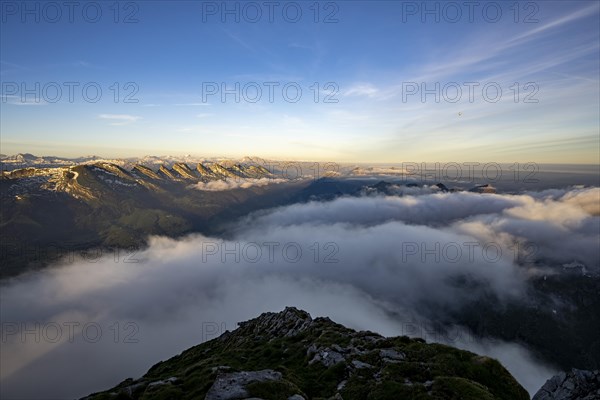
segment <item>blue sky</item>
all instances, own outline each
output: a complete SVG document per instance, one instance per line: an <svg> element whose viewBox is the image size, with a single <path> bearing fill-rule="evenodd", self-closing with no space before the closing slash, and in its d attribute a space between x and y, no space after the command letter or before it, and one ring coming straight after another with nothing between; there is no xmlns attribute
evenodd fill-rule
<svg viewBox="0 0 600 400"><path fill-rule="evenodd" d="M493 2L478 2L471 11L459 1L460 16L447 2L428 2L426 6L432 13L424 13L423 2L380 1L279 2L272 11L264 2L227 2L231 14L223 14L223 2L177 1L100 2L79 2L71 17L60 1L58 10L45 2L2 2L1 36L1 153L29 152L40 155L77 156L88 154L117 157L157 154L239 157L246 155L284 159L371 162L440 161L600 163L599 108L600 2L584 1ZM86 101L85 84L89 101L96 97L95 87L103 91L97 102ZM222 98L222 84L231 92ZM69 84L74 90L69 100Z"/></svg>

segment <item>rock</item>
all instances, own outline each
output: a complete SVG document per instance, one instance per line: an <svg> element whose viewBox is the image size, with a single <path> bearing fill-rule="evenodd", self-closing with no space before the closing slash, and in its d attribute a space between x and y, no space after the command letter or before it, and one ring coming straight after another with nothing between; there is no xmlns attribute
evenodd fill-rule
<svg viewBox="0 0 600 400"><path fill-rule="evenodd" d="M442 183L437 183L435 186L439 188L441 192L445 192L443 193L449 192L449 189Z"/></svg>
<svg viewBox="0 0 600 400"><path fill-rule="evenodd" d="M328 368L337 364L345 361L345 357L341 354L328 348L320 350L309 363L310 366L316 362L321 362L324 366L328 367Z"/></svg>
<svg viewBox="0 0 600 400"><path fill-rule="evenodd" d="M294 307L286 307L283 312L277 313L265 313L254 319L247 321L238 323L240 328L246 327L252 329L253 332L258 335L280 337L286 337L295 336L309 327L312 321L310 314Z"/></svg>
<svg viewBox="0 0 600 400"><path fill-rule="evenodd" d="M373 343L375 343L379 341L383 340L383 337L373 334L369 334L362 336L363 339Z"/></svg>
<svg viewBox="0 0 600 400"><path fill-rule="evenodd" d="M497 189L489 184L481 184L483 185L478 185L470 189L469 188L469 192L480 193L480 194L489 193L493 194L497 193Z"/></svg>
<svg viewBox="0 0 600 400"><path fill-rule="evenodd" d="M298 394L295 394L295 395L288 397L288 399L286 400L304 400L306 399L302 396Z"/></svg>
<svg viewBox="0 0 600 400"><path fill-rule="evenodd" d="M218 375L215 381L205 397L205 400L230 400L247 399L249 394L246 389L247 385L252 382L277 381L282 379L282 373L271 370L263 370L259 371L247 371L231 373L225 373Z"/></svg>
<svg viewBox="0 0 600 400"><path fill-rule="evenodd" d="M368 351L359 349L351 345L346 349L349 354L354 355L362 355L368 353Z"/></svg>
<svg viewBox="0 0 600 400"><path fill-rule="evenodd" d="M318 351L318 347L314 343L310 345L307 350L307 357L311 357L312 355L317 353Z"/></svg>
<svg viewBox="0 0 600 400"><path fill-rule="evenodd" d="M357 360L353 360L352 363L353 366L358 369L362 369L367 368L371 369L374 368L373 366L367 363L362 362Z"/></svg>
<svg viewBox="0 0 600 400"><path fill-rule="evenodd" d="M569 373L562 372L548 380L537 393L533 396L532 400L595 400L600 399L600 370L590 371L572 369Z"/></svg>
<svg viewBox="0 0 600 400"><path fill-rule="evenodd" d="M176 383L179 379L175 377L171 377L164 380L155 381L148 384L147 388L150 388L155 386L159 386L163 385Z"/></svg>
<svg viewBox="0 0 600 400"><path fill-rule="evenodd" d="M383 361L389 363L397 363L405 359L405 355L404 354L393 349L389 348L390 349L380 349L379 354Z"/></svg>
<svg viewBox="0 0 600 400"><path fill-rule="evenodd" d="M126 387L122 389L122 392L129 396L133 396L135 392L146 386L147 385L143 382L139 382L141 383L136 383Z"/></svg>
<svg viewBox="0 0 600 400"><path fill-rule="evenodd" d="M348 351L348 350L343 348L340 346L336 344L334 344L330 347L334 350L340 353L347 353Z"/></svg>
<svg viewBox="0 0 600 400"><path fill-rule="evenodd" d="M226 330L222 335L217 338L217 340L222 341L222 342L227 340L230 337L231 333L229 330Z"/></svg>

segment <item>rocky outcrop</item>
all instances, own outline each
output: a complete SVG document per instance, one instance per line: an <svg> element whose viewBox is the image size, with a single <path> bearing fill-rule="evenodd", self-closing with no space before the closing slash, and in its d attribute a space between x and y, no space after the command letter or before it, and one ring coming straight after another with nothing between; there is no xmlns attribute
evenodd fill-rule
<svg viewBox="0 0 600 400"><path fill-rule="evenodd" d="M175 163L173 166L173 171L177 173L183 179L194 180L198 180L198 177L193 170L191 170L187 164L183 163Z"/></svg>
<svg viewBox="0 0 600 400"><path fill-rule="evenodd" d="M569 372L562 372L548 380L538 392L533 396L533 400L595 400L600 399L600 370L592 371L573 369Z"/></svg>
<svg viewBox="0 0 600 400"><path fill-rule="evenodd" d="M205 400L231 400L246 399L250 396L246 387L251 383L255 382L278 381L282 380L282 374L272 370L264 370L260 371L229 373L221 374L218 376L206 395Z"/></svg>
<svg viewBox="0 0 600 400"><path fill-rule="evenodd" d="M221 179L234 178L239 176L235 174L235 173L220 164L215 163L208 166L214 175Z"/></svg>
<svg viewBox="0 0 600 400"><path fill-rule="evenodd" d="M450 191L447 187L447 186L442 183L437 183L435 186L439 188L441 192L445 193Z"/></svg>
<svg viewBox="0 0 600 400"><path fill-rule="evenodd" d="M328 318L312 318L307 312L288 306L283 312L263 314L256 318L240 323L236 330L224 333L220 337L187 350L177 356L153 366L146 375L136 380L129 379L109 391L92 395L89 399L159 399L252 400L304 400L311 399L344 400L426 398L437 400L452 398L464 400L529 400L528 394L497 361L465 351L438 344L427 344L423 340L404 337L387 338L369 331L354 331L332 321Z"/></svg>
<svg viewBox="0 0 600 400"><path fill-rule="evenodd" d="M483 185L478 185L468 190L471 192L483 194L493 194L497 193L497 192L496 188L489 184L481 184Z"/></svg>
<svg viewBox="0 0 600 400"><path fill-rule="evenodd" d="M161 165L158 171L158 175L164 178L175 181L176 180L180 179L176 177L173 171L168 168L164 165Z"/></svg>
<svg viewBox="0 0 600 400"><path fill-rule="evenodd" d="M253 178L259 178L268 177L272 175L269 171L269 170L262 166L260 166L250 165L250 166L245 167L244 172L248 177Z"/></svg>
<svg viewBox="0 0 600 400"><path fill-rule="evenodd" d="M218 178L209 168L205 166L201 163L198 163L197 166L196 170L197 170L200 177L205 181L216 179L218 179Z"/></svg>
<svg viewBox="0 0 600 400"><path fill-rule="evenodd" d="M249 334L260 337L286 337L295 336L305 331L310 326L313 321L311 317L307 312L288 306L285 310L279 313L267 312L254 319L248 321L237 323L240 328L240 333Z"/></svg>
<svg viewBox="0 0 600 400"><path fill-rule="evenodd" d="M158 180L162 179L161 178L155 171L148 167L139 164L134 166L132 172L136 175L140 177L145 177L151 179Z"/></svg>

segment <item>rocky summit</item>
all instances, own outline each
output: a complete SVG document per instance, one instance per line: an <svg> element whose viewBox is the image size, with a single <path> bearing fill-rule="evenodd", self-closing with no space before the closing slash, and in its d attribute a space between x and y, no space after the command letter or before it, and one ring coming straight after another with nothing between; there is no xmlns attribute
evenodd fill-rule
<svg viewBox="0 0 600 400"><path fill-rule="evenodd" d="M548 380L538 392L534 395L533 400L595 400L600 399L600 370L590 371L572 369L569 373L562 372Z"/></svg>
<svg viewBox="0 0 600 400"><path fill-rule="evenodd" d="M240 323L238 328L215 339L191 348L168 360L155 365L140 379L128 379L110 390L88 396L86 400L125 399L285 400L320 399L350 400L389 399L443 399L484 400L501 399L510 400L529 399L528 394L499 362L493 359L450 347L407 337L385 337L369 331L355 331L325 318L312 318L307 312L289 307L278 313L265 313L254 319Z"/></svg>

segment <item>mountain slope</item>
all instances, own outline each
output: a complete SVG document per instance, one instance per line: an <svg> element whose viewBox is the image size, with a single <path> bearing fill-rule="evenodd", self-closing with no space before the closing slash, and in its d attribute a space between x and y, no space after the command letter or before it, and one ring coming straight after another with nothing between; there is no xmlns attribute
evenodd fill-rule
<svg viewBox="0 0 600 400"><path fill-rule="evenodd" d="M28 168L2 172L0 179L0 234L3 262L0 268L0 278L11 276L48 264L63 255L94 247L112 247L127 248L143 246L149 235L162 235L173 237L192 232L211 233L223 222L229 221L253 211L283 204L300 188L306 186L309 182L291 182L287 184L249 186L220 191L197 190L194 185L200 182L217 181L225 178L244 180L262 178L269 180L272 176L269 171L251 166L238 164L230 167L198 164L193 170L186 164L177 164L171 169L163 165L157 170L136 164L130 171L110 162L99 161L71 166L47 168ZM219 174L203 175L198 172L214 168Z"/></svg>
<svg viewBox="0 0 600 400"><path fill-rule="evenodd" d="M268 400L333 399L356 400L414 399L511 400L529 399L528 394L504 368L495 360L440 344L427 344L423 340L404 337L386 338L368 331L355 332L326 318L312 319L308 313L289 307L278 313L265 313L256 318L239 324L239 328L232 332L226 332L218 338L191 348L168 360L154 365L142 378L135 380L129 379L110 390L89 396L88 400L115 399L181 399L230 400L254 398Z"/></svg>

